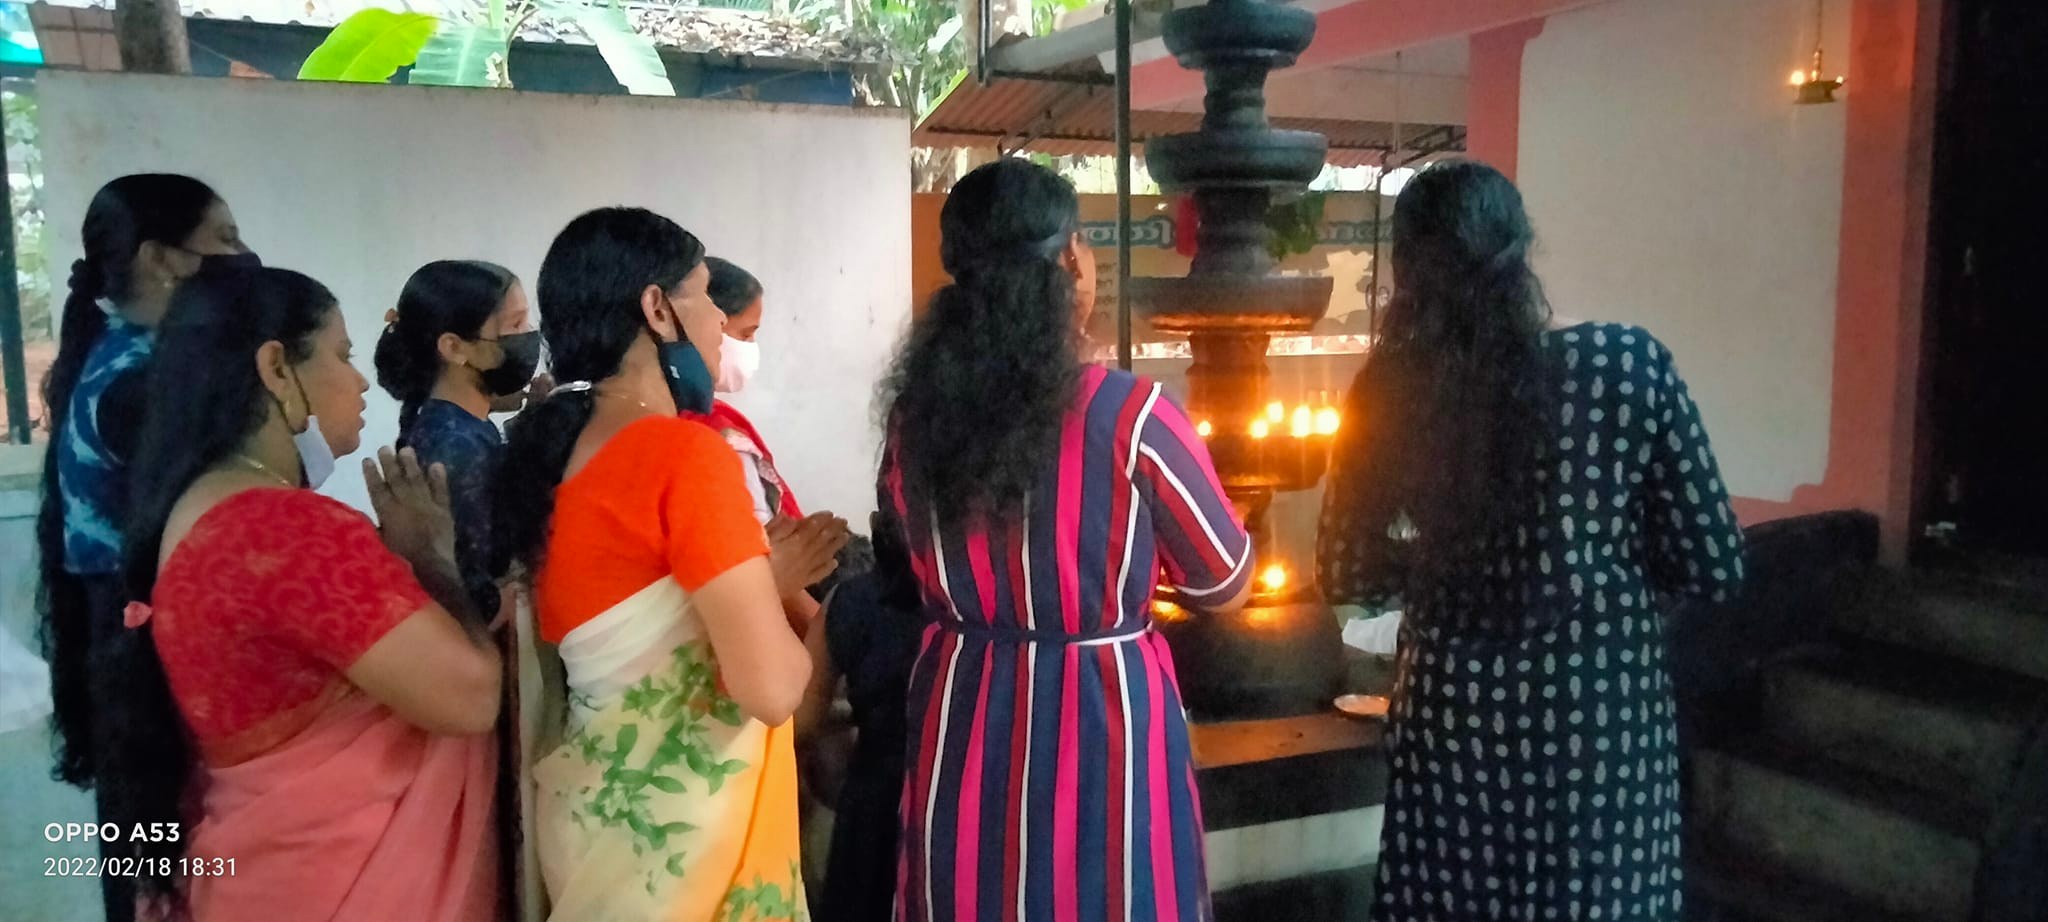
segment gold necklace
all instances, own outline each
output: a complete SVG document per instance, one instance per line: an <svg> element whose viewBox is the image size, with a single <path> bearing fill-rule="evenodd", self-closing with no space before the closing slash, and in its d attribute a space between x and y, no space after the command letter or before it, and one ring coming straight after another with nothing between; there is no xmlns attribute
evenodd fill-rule
<svg viewBox="0 0 2048 922"><path fill-rule="evenodd" d="M298 489L299 485L292 482L268 466L258 460L241 453L235 453L232 458L255 471L266 475L276 480L287 488Z"/></svg>
<svg viewBox="0 0 2048 922"><path fill-rule="evenodd" d="M620 400L624 400L633 402L643 410L652 411L652 408L648 406L645 402L629 395L609 392L601 390L594 390L595 396Z"/></svg>

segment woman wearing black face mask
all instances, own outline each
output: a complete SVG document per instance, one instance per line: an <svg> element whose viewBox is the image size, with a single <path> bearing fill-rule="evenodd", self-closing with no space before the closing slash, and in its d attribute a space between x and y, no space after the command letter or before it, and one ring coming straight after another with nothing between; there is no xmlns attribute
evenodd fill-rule
<svg viewBox="0 0 2048 922"><path fill-rule="evenodd" d="M129 480L149 394L145 374L174 288L208 262L248 253L228 204L207 184L181 174L135 174L111 180L97 192L87 209L80 235L83 255L74 263L62 312L59 352L42 387L49 435L42 502L37 525L42 645L51 666L56 778L83 787L93 786L100 752L108 745L100 718L121 678L103 667L108 639L119 634L124 554L122 523L129 517ZM133 885L118 875L102 877L107 918L119 922L133 917Z"/></svg>
<svg viewBox="0 0 2048 922"><path fill-rule="evenodd" d="M424 465L442 464L448 473L452 507L457 527L457 552L464 580L481 612L494 618L502 603L489 566L491 489L504 442L488 414L523 396L534 379L542 345L518 279L506 268L483 261L436 261L421 268L410 277L376 347L375 363L379 385L402 403L398 446L413 448Z"/></svg>

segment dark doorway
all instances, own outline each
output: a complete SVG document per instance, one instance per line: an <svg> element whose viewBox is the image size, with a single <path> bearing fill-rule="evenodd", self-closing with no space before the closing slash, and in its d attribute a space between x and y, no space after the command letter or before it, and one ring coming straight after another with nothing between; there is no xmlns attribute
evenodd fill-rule
<svg viewBox="0 0 2048 922"><path fill-rule="evenodd" d="M1966 550L2048 555L2048 4L2038 0L1950 0L1952 35L1938 133L1933 235L1935 277L1929 324L1932 382L1930 423L1933 463L1928 521L1940 545Z"/></svg>

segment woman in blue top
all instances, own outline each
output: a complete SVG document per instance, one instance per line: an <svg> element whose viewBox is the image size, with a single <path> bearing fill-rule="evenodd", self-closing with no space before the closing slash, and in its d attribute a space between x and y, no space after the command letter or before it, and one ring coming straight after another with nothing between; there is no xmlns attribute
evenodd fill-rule
<svg viewBox="0 0 2048 922"><path fill-rule="evenodd" d="M88 207L81 232L84 256L73 264L60 327L59 351L42 387L50 434L38 527L42 644L51 668L55 754L54 777L82 787L93 784L97 762L94 718L108 682L121 682L125 676L94 674L96 640L121 631L123 545L121 534L127 510L127 459L133 457L143 412L145 375L155 330L179 281L198 273L203 259L248 253L227 204L206 183L178 174L136 174L115 179L101 188ZM109 920L132 917L133 893L114 875L104 876Z"/></svg>
<svg viewBox="0 0 2048 922"><path fill-rule="evenodd" d="M406 284L375 351L378 384L402 403L398 445L413 448L423 464L442 464L446 471L457 532L457 561L479 611L495 618L502 600L490 569L490 492L502 451L502 435L488 417L495 410L517 410L534 377L542 346L519 281L509 270L486 261L433 261L415 272Z"/></svg>
<svg viewBox="0 0 2048 922"><path fill-rule="evenodd" d="M444 467L456 532L456 562L469 596L483 618L495 620L506 602L492 567L491 500L503 451L503 438L489 414L520 410L530 387L548 387L534 379L543 345L518 278L505 267L477 260L442 260L423 265L408 280L377 344L374 360L379 385L402 403L398 447L413 449L422 465ZM513 732L500 732L498 806L500 873L506 881L519 880L520 766ZM504 694L501 728L518 728L518 656L509 645L504 651Z"/></svg>

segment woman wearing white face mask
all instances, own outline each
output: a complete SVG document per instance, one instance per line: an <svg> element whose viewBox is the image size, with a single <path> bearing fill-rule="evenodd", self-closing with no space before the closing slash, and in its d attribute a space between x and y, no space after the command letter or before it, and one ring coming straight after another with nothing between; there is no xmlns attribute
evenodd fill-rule
<svg viewBox="0 0 2048 922"><path fill-rule="evenodd" d="M385 452L363 468L378 521L312 491L360 441L366 381L351 363L351 342L333 294L295 271L226 267L204 270L178 287L158 335L148 386L153 393L130 482L121 627L105 651L105 670L115 680L100 716L108 742L95 779L110 808L100 818L124 828L184 828L171 842L122 842L118 852L141 863L137 883L149 910L136 916L212 922L386 919L475 922L500 919L500 869L492 834L501 679L497 650L460 577L444 470L422 469L412 451Z"/></svg>
<svg viewBox="0 0 2048 922"><path fill-rule="evenodd" d="M711 411L699 419L722 434L742 460L757 519L768 529L778 584L793 624L805 624L816 612L818 604L805 590L833 572L837 554L850 538L847 522L826 512L805 517L792 492L776 470L773 457L755 426L741 413L723 400L715 400ZM724 396L739 393L759 370L761 358L757 336L764 314L764 286L748 271L722 258L707 257L705 262L710 271L709 296L725 316L716 391Z"/></svg>

